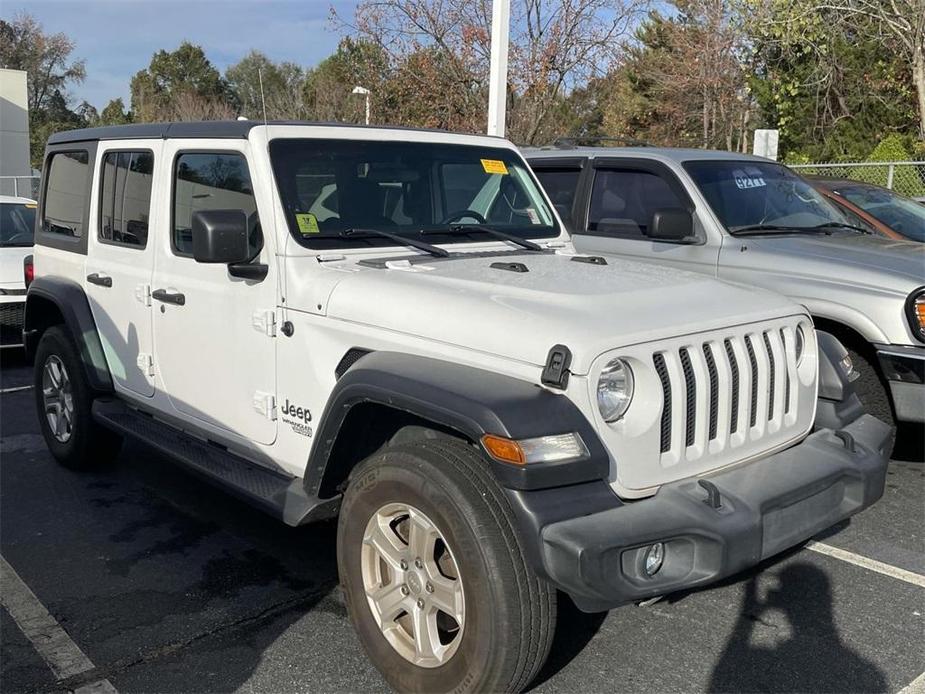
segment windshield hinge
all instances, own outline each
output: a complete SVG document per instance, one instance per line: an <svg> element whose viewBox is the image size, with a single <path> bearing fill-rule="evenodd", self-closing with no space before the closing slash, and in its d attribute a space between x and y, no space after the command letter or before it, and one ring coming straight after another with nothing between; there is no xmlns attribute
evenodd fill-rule
<svg viewBox="0 0 925 694"><path fill-rule="evenodd" d="M138 284L135 289L135 298L146 307L151 306L151 288L150 284Z"/></svg>
<svg viewBox="0 0 925 694"><path fill-rule="evenodd" d="M322 254L317 256L316 255L317 262L322 263L346 260L346 256L342 254Z"/></svg>
<svg viewBox="0 0 925 694"><path fill-rule="evenodd" d="M276 315L274 310L262 310L254 313L252 317L252 326L257 330L271 337L276 336Z"/></svg>

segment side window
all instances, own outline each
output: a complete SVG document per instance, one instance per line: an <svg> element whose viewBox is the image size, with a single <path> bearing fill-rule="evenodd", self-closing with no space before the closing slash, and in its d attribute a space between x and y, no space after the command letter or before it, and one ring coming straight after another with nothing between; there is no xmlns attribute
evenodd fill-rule
<svg viewBox="0 0 925 694"><path fill-rule="evenodd" d="M534 171L541 184L551 199L554 206L562 218L566 220L571 220L572 208L580 176L581 170L576 168L541 168Z"/></svg>
<svg viewBox="0 0 925 694"><path fill-rule="evenodd" d="M255 257L262 248L262 237L250 175L245 157L237 153L181 153L176 160L174 174L174 201L172 246L177 255L192 256L192 242L191 219L194 212L205 210L243 210L248 216L250 231L250 243L252 252Z"/></svg>
<svg viewBox="0 0 925 694"><path fill-rule="evenodd" d="M101 173L101 186L99 232L99 241L143 249L146 245L149 223L152 189L153 167L153 156L151 152L140 151L136 152L108 152L104 155Z"/></svg>
<svg viewBox="0 0 925 694"><path fill-rule="evenodd" d="M644 237L653 214L656 210L668 208L684 208L688 206L660 175L646 171L625 169L597 170L593 183L588 220L588 230L602 234L638 239Z"/></svg>
<svg viewBox="0 0 925 694"><path fill-rule="evenodd" d="M87 222L86 218L87 200L89 192L89 157L87 151L74 151L53 153L47 163L48 171L41 226L42 232L77 238L84 237Z"/></svg>

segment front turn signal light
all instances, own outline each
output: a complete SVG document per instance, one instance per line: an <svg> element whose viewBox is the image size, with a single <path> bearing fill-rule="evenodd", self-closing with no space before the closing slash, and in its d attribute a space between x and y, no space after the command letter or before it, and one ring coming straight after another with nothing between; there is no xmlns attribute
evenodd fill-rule
<svg viewBox="0 0 925 694"><path fill-rule="evenodd" d="M585 458L588 454L588 450L580 436L576 433L563 434L516 440L489 434L482 437L482 445L491 457L499 461L520 466L532 463L553 462L563 462Z"/></svg>

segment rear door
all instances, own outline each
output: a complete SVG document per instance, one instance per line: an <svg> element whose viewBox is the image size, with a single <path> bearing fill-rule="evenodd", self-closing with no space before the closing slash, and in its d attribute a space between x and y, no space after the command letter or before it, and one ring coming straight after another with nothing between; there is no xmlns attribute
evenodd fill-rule
<svg viewBox="0 0 925 694"><path fill-rule="evenodd" d="M154 263L154 245L149 237L149 230L154 228L162 211L153 205L155 186L161 185L155 172L162 146L161 142L122 142L101 143L98 155L98 172L94 189L86 270L86 291L116 389L149 398L154 394L153 348L150 286Z"/></svg>
<svg viewBox="0 0 925 694"><path fill-rule="evenodd" d="M222 433L265 445L276 440L275 401L276 359L274 338L277 274L272 248L264 243L253 182L253 169L246 141L213 141L167 140L163 152L171 178L165 235L158 239L152 290L156 364L173 411L185 418L220 429ZM191 218L197 210L243 210L250 221L254 260L269 265L269 274L262 280L232 277L227 265L197 263L192 256Z"/></svg>
<svg viewBox="0 0 925 694"><path fill-rule="evenodd" d="M712 275L716 275L720 244L710 240L693 201L676 175L667 165L653 159L594 158L584 169L573 208L575 247L584 252L619 255L671 265ZM694 237L684 242L673 242L650 239L646 233L656 210L679 208L689 210L694 215Z"/></svg>

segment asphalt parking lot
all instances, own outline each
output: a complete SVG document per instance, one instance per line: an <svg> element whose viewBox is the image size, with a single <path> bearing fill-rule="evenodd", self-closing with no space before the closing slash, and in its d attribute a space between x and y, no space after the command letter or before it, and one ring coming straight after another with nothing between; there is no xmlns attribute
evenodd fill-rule
<svg viewBox="0 0 925 694"><path fill-rule="evenodd" d="M58 467L45 449L34 414L31 370L20 356L5 352L0 377L0 549L2 553L4 609L0 610L0 688L3 692L100 691L139 692L378 692L387 689L353 634L337 589L333 523L292 530L176 468L140 445L128 444L111 470L81 475ZM668 598L646 607L627 606L601 615L582 615L562 599L559 626L550 660L533 689L538 692L642 691L659 692L925 692L925 467L921 462L892 462L884 498L876 506L802 547L718 587ZM22 628L10 617L27 603L64 629L71 666L54 672L42 657L54 635L46 628Z"/></svg>

